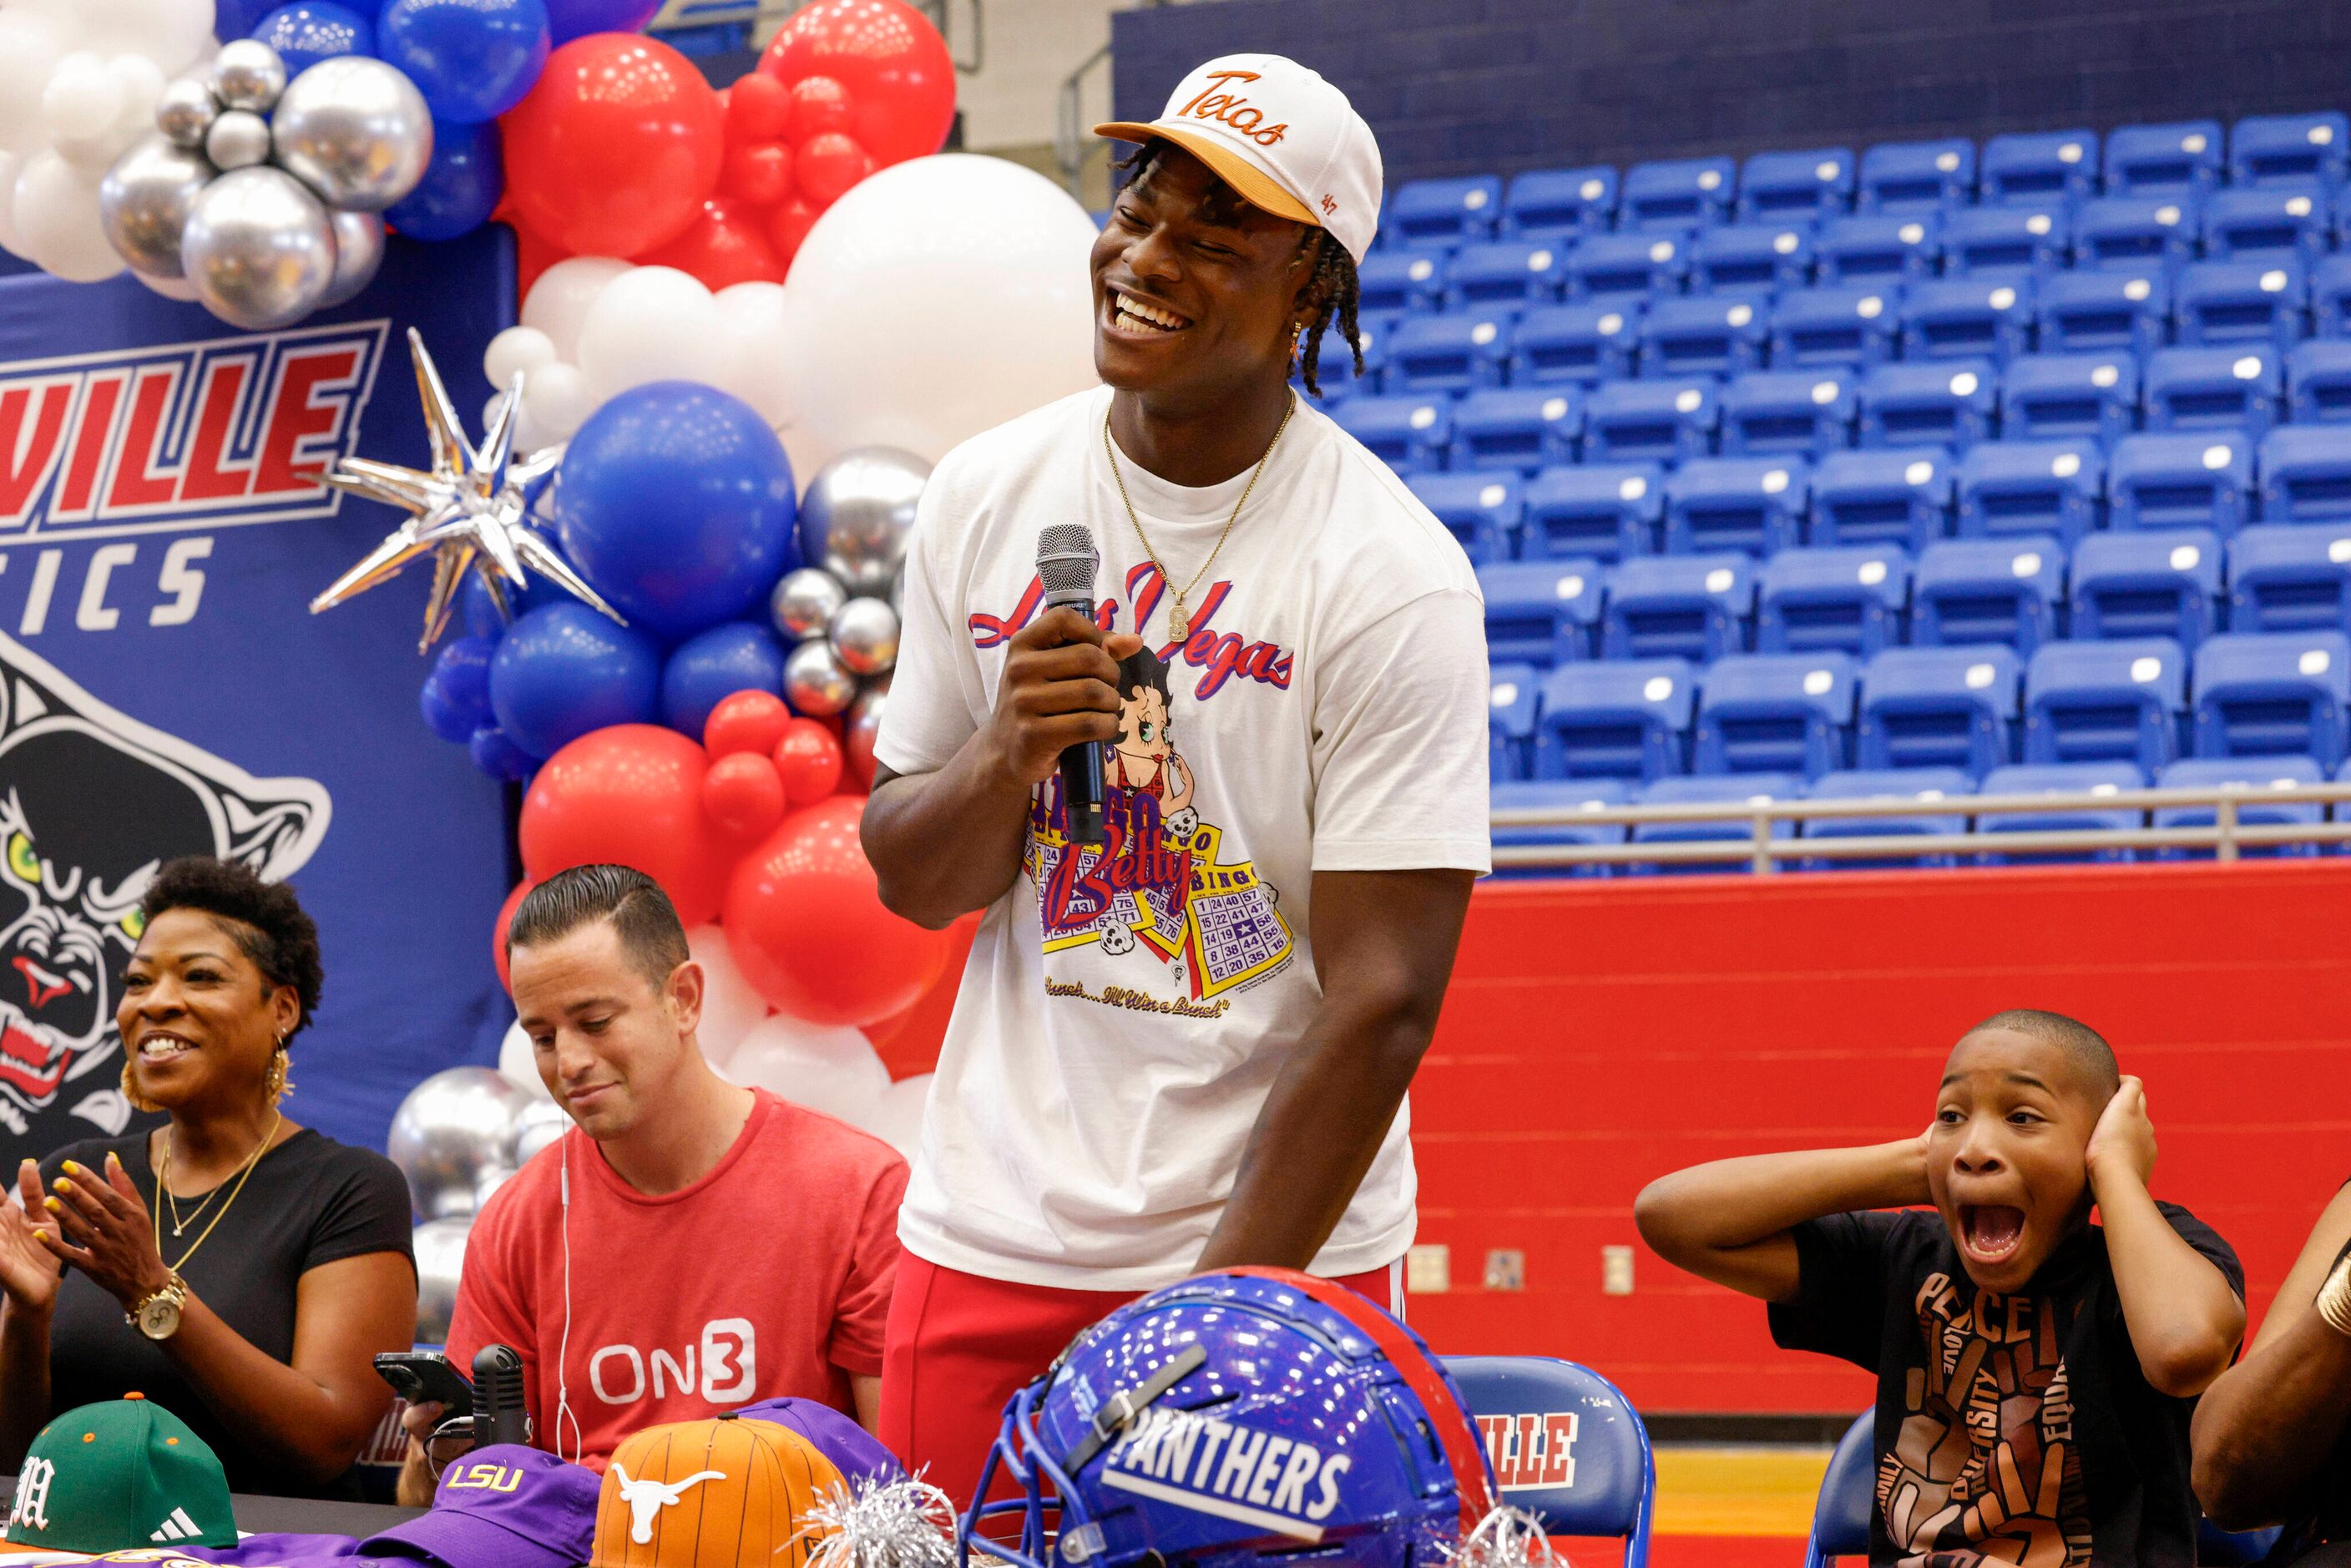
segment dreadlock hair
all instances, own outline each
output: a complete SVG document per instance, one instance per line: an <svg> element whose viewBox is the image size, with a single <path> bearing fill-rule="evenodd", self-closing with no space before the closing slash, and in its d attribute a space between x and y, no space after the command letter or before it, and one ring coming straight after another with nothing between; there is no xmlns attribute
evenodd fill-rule
<svg viewBox="0 0 2351 1568"><path fill-rule="evenodd" d="M1364 373L1364 364L1357 321L1360 294L1359 279L1353 258L1328 231L1316 227L1309 230L1303 244L1316 248L1312 272L1301 293L1312 303L1313 314L1301 321L1297 344L1300 375L1307 391L1318 399L1322 396L1317 375L1324 331L1334 319L1351 351L1355 375ZM1145 142L1113 166L1119 191L1144 177L1168 144L1155 140ZM1220 221L1227 212L1236 216L1249 205L1228 186L1221 189L1217 204L1210 207L1211 221Z"/></svg>

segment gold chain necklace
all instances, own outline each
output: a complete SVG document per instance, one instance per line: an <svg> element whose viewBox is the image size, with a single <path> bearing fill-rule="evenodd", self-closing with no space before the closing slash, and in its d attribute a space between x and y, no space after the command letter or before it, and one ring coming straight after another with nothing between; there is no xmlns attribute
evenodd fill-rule
<svg viewBox="0 0 2351 1568"><path fill-rule="evenodd" d="M1111 431L1110 415L1106 411L1102 433L1106 456L1121 498L1139 542L1176 601L1168 622L1169 635L1179 643L1189 636L1190 616L1186 597L1207 575L1230 534L1257 482L1267 466L1297 405L1294 392L1289 399L1276 434L1256 466L1206 562L1189 583L1179 588L1149 541L1124 486Z"/></svg>
<svg viewBox="0 0 2351 1568"><path fill-rule="evenodd" d="M211 1220L176 1263L168 1266L175 1275L193 1257L232 1207L264 1152L270 1147L283 1121L282 1111L275 1113L271 1126L246 1159L225 1200ZM172 1132L167 1126L164 1156L155 1177L159 1201L152 1212L154 1222L154 1238L159 1257L162 1253L162 1227L172 1148ZM202 1205L190 1218L190 1223L202 1212Z"/></svg>

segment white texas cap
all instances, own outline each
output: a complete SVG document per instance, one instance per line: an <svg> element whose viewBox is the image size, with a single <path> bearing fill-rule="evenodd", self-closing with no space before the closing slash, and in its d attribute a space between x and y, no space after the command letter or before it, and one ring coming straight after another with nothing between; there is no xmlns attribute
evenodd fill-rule
<svg viewBox="0 0 2351 1568"><path fill-rule="evenodd" d="M1211 60L1191 72L1171 95L1160 118L1149 122L1111 122L1095 126L1095 134L1134 141L1162 138L1191 152L1251 204L1280 216L1329 230L1357 263L1364 258L1376 230L1384 179L1380 154L1373 131L1342 92L1314 71L1281 56L1237 53Z"/></svg>

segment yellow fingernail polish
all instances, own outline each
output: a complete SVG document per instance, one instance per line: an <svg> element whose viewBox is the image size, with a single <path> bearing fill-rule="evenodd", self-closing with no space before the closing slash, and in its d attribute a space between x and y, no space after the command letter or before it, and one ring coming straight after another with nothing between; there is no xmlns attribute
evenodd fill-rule
<svg viewBox="0 0 2351 1568"><path fill-rule="evenodd" d="M64 1193L72 1190L73 1183L60 1176L54 1184L55 1190L60 1193Z"/></svg>
<svg viewBox="0 0 2351 1568"><path fill-rule="evenodd" d="M65 1172L71 1175L79 1175L81 1169L76 1162L68 1160L64 1163L62 1167Z"/></svg>
<svg viewBox="0 0 2351 1568"><path fill-rule="evenodd" d="M47 1209L53 1212L61 1212L61 1205L56 1197L50 1197L44 1200L45 1206Z"/></svg>

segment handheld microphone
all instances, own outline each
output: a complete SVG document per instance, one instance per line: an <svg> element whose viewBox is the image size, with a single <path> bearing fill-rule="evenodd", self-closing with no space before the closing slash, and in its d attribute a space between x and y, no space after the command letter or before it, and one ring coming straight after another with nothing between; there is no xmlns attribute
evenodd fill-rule
<svg viewBox="0 0 2351 1568"><path fill-rule="evenodd" d="M1046 608L1073 608L1091 621L1095 615L1094 586L1101 558L1090 530L1081 525L1050 525L1040 530L1037 547L1037 568ZM1060 759L1060 778L1070 841L1078 844L1101 845L1106 841L1103 820L1104 776L1100 744L1081 743L1066 747Z"/></svg>

